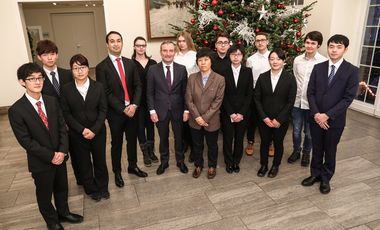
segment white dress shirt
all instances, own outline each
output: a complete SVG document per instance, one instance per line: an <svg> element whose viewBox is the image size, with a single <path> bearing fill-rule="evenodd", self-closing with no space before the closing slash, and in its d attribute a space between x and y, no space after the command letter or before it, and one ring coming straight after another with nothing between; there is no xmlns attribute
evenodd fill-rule
<svg viewBox="0 0 380 230"><path fill-rule="evenodd" d="M120 62L123 70L125 73L125 70L122 59L122 56L120 56L118 57L111 54L109 54L109 56L115 68L119 75L119 78L121 78L118 66L116 59L119 58L120 58Z"/></svg>
<svg viewBox="0 0 380 230"><path fill-rule="evenodd" d="M280 77L282 73L283 69L281 69L281 71L279 73L275 74L273 74L272 70L271 72L271 78L272 92L274 92Z"/></svg>
<svg viewBox="0 0 380 230"><path fill-rule="evenodd" d="M339 61L334 64L330 59L329 62L329 68L327 77L328 76L329 76L331 72L331 65L334 65L335 67L335 74L336 74L338 70L344 59L342 57Z"/></svg>
<svg viewBox="0 0 380 230"><path fill-rule="evenodd" d="M237 86L238 80L241 68L241 65L239 65L236 69L232 64L231 66L232 70L235 83L236 88Z"/></svg>
<svg viewBox="0 0 380 230"><path fill-rule="evenodd" d="M196 63L196 52L192 50L187 51L189 52L184 53L180 52L176 53L175 57L174 58L174 62L185 66L187 71L188 76L193 73L195 73L199 71L199 69Z"/></svg>
<svg viewBox="0 0 380 230"><path fill-rule="evenodd" d="M78 85L76 81L75 82L76 87L78 91L81 95L83 98L84 101L86 98L87 93L89 88L90 82L88 78L87 78L85 83L81 86Z"/></svg>
<svg viewBox="0 0 380 230"><path fill-rule="evenodd" d="M29 95L27 94L29 93L25 93L25 95L36 111L38 115L38 108L36 104L39 100L41 103L41 108L45 114L47 118L47 114L46 110L42 96L39 96L41 97L37 100L32 97Z"/></svg>
<svg viewBox="0 0 380 230"><path fill-rule="evenodd" d="M55 72L55 77L58 82L59 83L60 83L59 81L59 77L57 67L56 65L55 67L52 71L47 69L48 68L43 67L44 70L48 78L53 85L53 82L51 72Z"/></svg>
<svg viewBox="0 0 380 230"><path fill-rule="evenodd" d="M167 71L168 71L167 66L170 66L171 80L171 86L173 83L174 76L173 71L174 68L173 67L173 62L169 64L164 64L166 63L162 62L163 66L164 74L166 79Z"/></svg>
<svg viewBox="0 0 380 230"><path fill-rule="evenodd" d="M307 91L308 85L310 78L311 73L315 65L319 63L323 62L327 60L328 59L317 52L314 57L310 58L309 58L304 54L302 54L298 56L294 59L293 67L293 71L297 84L297 92L295 101L294 106L295 107L307 110L309 107L307 96Z"/></svg>
<svg viewBox="0 0 380 230"><path fill-rule="evenodd" d="M269 70L270 70L269 60L268 59L270 51L267 50L264 54L262 54L259 52L257 52L251 56L247 59L246 66L252 69L253 81L253 87L255 87L259 75Z"/></svg>

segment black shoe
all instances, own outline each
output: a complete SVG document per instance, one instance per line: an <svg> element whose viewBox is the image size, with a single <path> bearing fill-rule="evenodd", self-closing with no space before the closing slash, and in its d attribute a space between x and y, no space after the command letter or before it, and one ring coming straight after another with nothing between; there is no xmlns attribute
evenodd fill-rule
<svg viewBox="0 0 380 230"><path fill-rule="evenodd" d="M150 158L153 163L158 163L159 161L159 160L153 151L151 152L150 153Z"/></svg>
<svg viewBox="0 0 380 230"><path fill-rule="evenodd" d="M109 191L105 191L101 192L101 198L105 199L109 199L110 198L110 194Z"/></svg>
<svg viewBox="0 0 380 230"><path fill-rule="evenodd" d="M133 168L128 168L128 172L129 174L133 174L139 177L147 177L148 175L147 173L141 170L136 166Z"/></svg>
<svg viewBox="0 0 380 230"><path fill-rule="evenodd" d="M56 224L48 224L47 226L48 230L64 230L63 226L59 223L54 223Z"/></svg>
<svg viewBox="0 0 380 230"><path fill-rule="evenodd" d="M233 165L228 165L227 163L226 168L226 172L230 174L232 174L234 170L235 169L231 166Z"/></svg>
<svg viewBox="0 0 380 230"><path fill-rule="evenodd" d="M269 169L268 177L273 178L277 176L279 170L279 166L272 166L270 170Z"/></svg>
<svg viewBox="0 0 380 230"><path fill-rule="evenodd" d="M116 186L121 188L122 187L124 186L124 182L122 176L120 172L116 173L115 174L115 182Z"/></svg>
<svg viewBox="0 0 380 230"><path fill-rule="evenodd" d="M315 183L320 181L320 178L318 177L311 176L309 177L304 179L301 184L304 186L311 186Z"/></svg>
<svg viewBox="0 0 380 230"><path fill-rule="evenodd" d="M97 192L89 194L89 197L93 200L97 202L99 202L101 199L101 194Z"/></svg>
<svg viewBox="0 0 380 230"><path fill-rule="evenodd" d="M236 165L232 165L234 166L232 167L234 172L237 173L241 172L240 171L240 168L238 164L234 164Z"/></svg>
<svg viewBox="0 0 380 230"><path fill-rule="evenodd" d="M156 174L159 175L163 174L165 171L165 169L169 167L169 165L167 164L160 164L158 168L157 169Z"/></svg>
<svg viewBox="0 0 380 230"><path fill-rule="evenodd" d="M177 163L177 167L179 168L181 172L185 174L188 173L188 169L184 162L179 162L181 163Z"/></svg>
<svg viewBox="0 0 380 230"><path fill-rule="evenodd" d="M64 216L58 215L58 218L60 222L79 223L83 222L83 216L77 214L71 213L67 214L69 215Z"/></svg>
<svg viewBox="0 0 380 230"><path fill-rule="evenodd" d="M301 161L301 166L306 167L308 167L310 163L310 154L307 154L303 153Z"/></svg>
<svg viewBox="0 0 380 230"><path fill-rule="evenodd" d="M193 155L195 155L191 152L190 152L188 160L189 163L193 163L194 162L194 158Z"/></svg>
<svg viewBox="0 0 380 230"><path fill-rule="evenodd" d="M329 182L327 182L321 181L320 185L320 189L319 187L321 193L324 194L328 194L330 191L331 190Z"/></svg>
<svg viewBox="0 0 380 230"><path fill-rule="evenodd" d="M155 154L154 151L154 142L152 141L148 141L147 144L147 150L150 158L153 163L158 163L159 161L159 160Z"/></svg>
<svg viewBox="0 0 380 230"><path fill-rule="evenodd" d="M264 177L266 173L268 170L268 166L266 165L261 165L260 169L258 171L257 176L260 177Z"/></svg>
<svg viewBox="0 0 380 230"><path fill-rule="evenodd" d="M295 162L299 159L300 159L300 152L294 151L292 153L287 160L289 164L290 162L291 164Z"/></svg>
<svg viewBox="0 0 380 230"><path fill-rule="evenodd" d="M151 167L152 165L152 161L150 157L151 156L143 155L143 161L145 166L147 167Z"/></svg>

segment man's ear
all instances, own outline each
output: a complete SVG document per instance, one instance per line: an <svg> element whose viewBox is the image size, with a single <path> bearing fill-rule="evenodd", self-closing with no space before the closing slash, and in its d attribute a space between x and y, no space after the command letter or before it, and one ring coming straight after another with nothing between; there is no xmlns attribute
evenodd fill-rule
<svg viewBox="0 0 380 230"><path fill-rule="evenodd" d="M17 80L19 81L19 84L25 88L25 81L21 79Z"/></svg>
<svg viewBox="0 0 380 230"><path fill-rule="evenodd" d="M39 55L37 55L38 60L42 62L41 56Z"/></svg>

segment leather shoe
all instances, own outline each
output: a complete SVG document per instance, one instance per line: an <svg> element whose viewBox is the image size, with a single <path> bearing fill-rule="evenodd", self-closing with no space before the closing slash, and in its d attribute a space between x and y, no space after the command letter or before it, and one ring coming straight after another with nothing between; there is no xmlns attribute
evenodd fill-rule
<svg viewBox="0 0 380 230"><path fill-rule="evenodd" d="M196 167L193 172L192 176L194 177L192 178L197 178L201 175L202 169L201 167Z"/></svg>
<svg viewBox="0 0 380 230"><path fill-rule="evenodd" d="M257 176L260 177L264 177L266 173L268 170L268 166L266 165L261 165L260 169L258 171Z"/></svg>
<svg viewBox="0 0 380 230"><path fill-rule="evenodd" d="M209 167L207 175L208 180L209 179L213 179L216 175L216 169L213 167Z"/></svg>
<svg viewBox="0 0 380 230"><path fill-rule="evenodd" d="M320 178L318 177L311 176L309 177L304 179L301 184L304 186L311 186L315 183L320 181Z"/></svg>
<svg viewBox="0 0 380 230"><path fill-rule="evenodd" d="M48 224L47 226L48 230L64 230L63 226L59 223L54 223L56 224Z"/></svg>
<svg viewBox="0 0 380 230"><path fill-rule="evenodd" d="M320 189L319 187L321 193L324 194L328 194L330 191L331 190L329 182L321 181L320 185Z"/></svg>
<svg viewBox="0 0 380 230"><path fill-rule="evenodd" d="M231 166L233 165L226 165L226 171L227 173L232 174L234 170L235 169Z"/></svg>
<svg viewBox="0 0 380 230"><path fill-rule="evenodd" d="M165 169L169 167L169 165L167 164L160 164L156 171L156 174L159 175L163 174L165 171Z"/></svg>
<svg viewBox="0 0 380 230"><path fill-rule="evenodd" d="M310 162L310 154L303 153L301 161L301 166L306 167L308 167Z"/></svg>
<svg viewBox="0 0 380 230"><path fill-rule="evenodd" d="M90 194L89 193L89 197L93 200L97 202L99 202L101 199L101 194L97 192L95 192Z"/></svg>
<svg viewBox="0 0 380 230"><path fill-rule="evenodd" d="M83 216L77 214L71 213L67 214L69 215L63 216L59 215L58 218L60 222L79 223L83 222Z"/></svg>
<svg viewBox="0 0 380 230"><path fill-rule="evenodd" d="M116 173L115 174L115 182L116 186L121 188L122 187L124 186L124 182L122 176L120 172Z"/></svg>
<svg viewBox="0 0 380 230"><path fill-rule="evenodd" d="M128 172L129 174L133 174L139 177L147 177L148 175L147 173L141 170L136 166L137 167L132 168L128 168Z"/></svg>
<svg viewBox="0 0 380 230"><path fill-rule="evenodd" d="M240 168L238 164L234 164L236 165L233 165L233 170L235 173L239 173L240 172Z"/></svg>
<svg viewBox="0 0 380 230"><path fill-rule="evenodd" d="M188 173L188 169L184 162L179 162L181 163L177 163L177 167L179 168L181 172L185 174Z"/></svg>
<svg viewBox="0 0 380 230"><path fill-rule="evenodd" d="M295 162L299 159L300 159L300 152L296 151L293 151L292 153L287 160L289 164L290 163L291 164Z"/></svg>
<svg viewBox="0 0 380 230"><path fill-rule="evenodd" d="M272 166L268 174L269 179L270 178L273 178L277 176L279 170L279 166Z"/></svg>
<svg viewBox="0 0 380 230"><path fill-rule="evenodd" d="M105 199L109 199L110 198L110 194L109 191L105 191L101 192L101 198Z"/></svg>

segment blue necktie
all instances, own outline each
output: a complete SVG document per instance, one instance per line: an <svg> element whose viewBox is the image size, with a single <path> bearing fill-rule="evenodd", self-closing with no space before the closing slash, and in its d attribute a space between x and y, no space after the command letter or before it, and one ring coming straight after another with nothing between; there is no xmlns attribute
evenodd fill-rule
<svg viewBox="0 0 380 230"><path fill-rule="evenodd" d="M51 77L52 75L52 83L58 95L60 95L59 83L58 82L55 76L56 73L53 71L51 72L50 73Z"/></svg>
<svg viewBox="0 0 380 230"><path fill-rule="evenodd" d="M335 66L333 65L331 65L331 71L328 77L328 84L329 86L332 81L334 77L335 73Z"/></svg>

